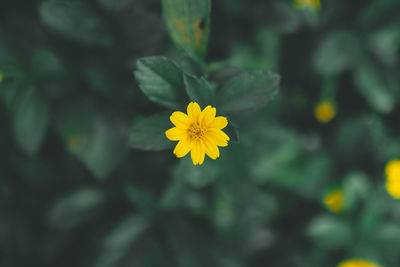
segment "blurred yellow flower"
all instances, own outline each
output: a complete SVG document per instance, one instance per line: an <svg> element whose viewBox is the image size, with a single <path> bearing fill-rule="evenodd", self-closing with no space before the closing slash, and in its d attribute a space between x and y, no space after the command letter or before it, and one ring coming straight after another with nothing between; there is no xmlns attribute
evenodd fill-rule
<svg viewBox="0 0 400 267"><path fill-rule="evenodd" d="M202 112L199 105L194 102L190 102L187 108L187 115L184 113L179 111L173 112L170 118L171 122L176 126L170 129L165 132L167 138L172 141L179 141L175 148L173 153L179 158L184 157L190 150L191 154L191 158L194 165L200 165L204 162L205 154L207 154L211 159L215 159L219 157L219 151L218 146L224 147L227 146L230 138L221 130L227 126L228 122L226 118L221 116L216 116L216 109L208 105Z"/></svg>
<svg viewBox="0 0 400 267"><path fill-rule="evenodd" d="M400 199L400 160L398 159L393 159L387 163L385 168L386 180L386 189L389 194L394 198L396 199Z"/></svg>
<svg viewBox="0 0 400 267"><path fill-rule="evenodd" d="M318 102L314 110L314 114L316 119L321 123L327 123L329 122L335 117L336 113L336 109L334 105L331 101L326 101L328 100L324 101Z"/></svg>
<svg viewBox="0 0 400 267"><path fill-rule="evenodd" d="M0 84L3 80L3 75L1 71L0 74Z"/></svg>
<svg viewBox="0 0 400 267"><path fill-rule="evenodd" d="M393 182L387 181L386 184L386 189L389 194L394 198L396 199L400 199L400 182Z"/></svg>
<svg viewBox="0 0 400 267"><path fill-rule="evenodd" d="M311 7L315 9L321 8L320 7L320 0L294 0L294 6L297 8Z"/></svg>
<svg viewBox="0 0 400 267"><path fill-rule="evenodd" d="M374 263L370 262L360 259L352 259L344 261L340 263L339 263L337 267L381 267L381 266Z"/></svg>
<svg viewBox="0 0 400 267"><path fill-rule="evenodd" d="M338 212L342 211L343 207L343 195L341 191L342 190L337 189L333 191L332 191L325 195L323 201L328 210L329 210L332 212Z"/></svg>
<svg viewBox="0 0 400 267"><path fill-rule="evenodd" d="M396 181L400 182L400 160L396 159L393 159L386 164L385 171L386 176L387 180L392 182Z"/></svg>

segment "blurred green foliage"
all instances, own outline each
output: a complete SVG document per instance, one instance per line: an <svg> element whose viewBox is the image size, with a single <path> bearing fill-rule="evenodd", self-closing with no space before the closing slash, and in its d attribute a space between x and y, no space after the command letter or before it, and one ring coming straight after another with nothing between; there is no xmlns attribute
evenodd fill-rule
<svg viewBox="0 0 400 267"><path fill-rule="evenodd" d="M400 202L386 193L384 171L386 162L400 156L400 94L400 2L396 0L321 1L321 7L305 6L301 8L287 0L89 0L85 1L59 0L27 1L3 0L0 11L0 228L0 266L82 266L109 267L140 266L190 267L205 266L229 267L288 266L292 267L335 266L346 258L364 258L388 267L400 267ZM216 106L218 115L228 116L229 125L226 131L232 140L217 160L206 159L202 166L194 166L189 158L176 159L172 152L173 143L165 138L164 131L172 126L168 118L172 111L183 110L190 101ZM326 99L335 104L336 118L323 125L314 117L314 107ZM334 188L343 194L343 208L335 214L324 206L323 198Z"/></svg>

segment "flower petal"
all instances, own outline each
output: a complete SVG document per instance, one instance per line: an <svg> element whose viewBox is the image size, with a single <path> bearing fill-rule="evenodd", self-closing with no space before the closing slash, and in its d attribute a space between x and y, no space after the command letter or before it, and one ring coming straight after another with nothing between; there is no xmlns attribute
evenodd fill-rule
<svg viewBox="0 0 400 267"><path fill-rule="evenodd" d="M203 161L204 163L205 155L205 147L203 142L198 142L199 144L199 150L200 148L199 153L198 164L201 165L202 165Z"/></svg>
<svg viewBox="0 0 400 267"><path fill-rule="evenodd" d="M187 113L189 118L193 121L197 122L198 119L201 113L201 110L199 105L195 102L190 102L187 108Z"/></svg>
<svg viewBox="0 0 400 267"><path fill-rule="evenodd" d="M207 137L212 143L223 147L228 145L227 141L231 140L230 139L223 131L210 128L207 134Z"/></svg>
<svg viewBox="0 0 400 267"><path fill-rule="evenodd" d="M185 129L189 126L190 122L190 120L188 116L182 112L176 111L175 113L174 111L170 117L171 122L177 127Z"/></svg>
<svg viewBox="0 0 400 267"><path fill-rule="evenodd" d="M179 141L175 148L173 153L179 158L183 157L191 150L192 146L191 142L187 139L183 139Z"/></svg>
<svg viewBox="0 0 400 267"><path fill-rule="evenodd" d="M179 128L175 127L173 127L166 131L165 134L168 139L172 141L177 141L185 138L185 131Z"/></svg>
<svg viewBox="0 0 400 267"><path fill-rule="evenodd" d="M198 161L198 156L199 150L197 144L197 142L195 142L194 141L193 146L191 150L191 158L194 165L197 165Z"/></svg>
<svg viewBox="0 0 400 267"><path fill-rule="evenodd" d="M205 137L204 142L205 148L205 152L210 158L215 160L215 159L219 157L219 151L218 146L214 144L207 139Z"/></svg>
<svg viewBox="0 0 400 267"><path fill-rule="evenodd" d="M191 151L191 156L193 164L196 165L200 164L200 165L204 162L205 152L204 144L201 143L203 142L195 141L193 144Z"/></svg>
<svg viewBox="0 0 400 267"><path fill-rule="evenodd" d="M208 126L215 118L216 113L216 109L209 105L201 112L201 113L200 117L199 122L206 126Z"/></svg>
<svg viewBox="0 0 400 267"><path fill-rule="evenodd" d="M209 127L219 129L219 130L224 128L226 127L228 123L227 118L222 116L219 116L217 117L213 120L209 126Z"/></svg>

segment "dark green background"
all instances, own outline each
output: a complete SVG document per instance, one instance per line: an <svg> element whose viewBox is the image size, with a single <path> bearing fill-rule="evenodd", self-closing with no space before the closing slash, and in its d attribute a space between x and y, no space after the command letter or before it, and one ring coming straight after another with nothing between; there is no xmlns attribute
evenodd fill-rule
<svg viewBox="0 0 400 267"><path fill-rule="evenodd" d="M190 267L214 266L219 267L292 267L334 266L344 259L358 257L377 262L386 267L400 267L400 202L392 199L385 191L384 167L387 161L400 155L399 91L400 85L400 2L396 0L322 1L320 10L293 8L291 1L243 0L212 0L208 51L204 61L194 62L170 41L162 15L162 6L159 0L38 1L4 0L0 4L0 70L4 77L0 89L0 266L115 267L137 266ZM164 131L173 125L167 120L171 110L148 100L132 74L138 58L162 55L174 60L185 73L206 77L214 89L243 71L273 71L281 76L280 91L266 107L255 111L246 108L229 116L231 137L238 140L221 149L221 157L215 161L207 159L201 167L194 167L189 158L176 159L172 152L173 143L164 139ZM324 208L321 199L326 191L336 187L344 191L345 207L341 214L333 214ZM312 113L317 102L326 99L335 101L338 115L329 124L319 124ZM178 90L179 109L189 103L183 88L173 87ZM248 98L243 106L252 107L253 103ZM146 119L152 115L157 126Z"/></svg>

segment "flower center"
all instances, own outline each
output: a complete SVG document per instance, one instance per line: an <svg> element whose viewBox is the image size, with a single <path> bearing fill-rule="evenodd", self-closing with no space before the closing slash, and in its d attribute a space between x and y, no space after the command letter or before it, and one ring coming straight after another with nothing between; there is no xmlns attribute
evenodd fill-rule
<svg viewBox="0 0 400 267"><path fill-rule="evenodd" d="M190 139L194 140L198 140L200 139L207 133L207 129L201 127L199 123L195 123L191 125L190 126L187 130L188 136L189 134Z"/></svg>

